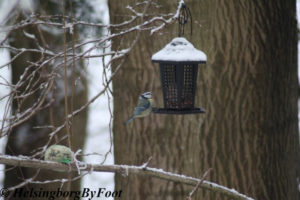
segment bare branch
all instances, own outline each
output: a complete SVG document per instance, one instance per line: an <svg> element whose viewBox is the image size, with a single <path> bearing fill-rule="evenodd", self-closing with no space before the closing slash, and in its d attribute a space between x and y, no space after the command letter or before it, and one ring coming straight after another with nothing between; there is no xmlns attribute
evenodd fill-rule
<svg viewBox="0 0 300 200"><path fill-rule="evenodd" d="M189 185L194 186L198 185L201 179L196 178L165 171L161 169L147 167L141 166L117 165L106 165L90 164L86 164L86 168L82 171L106 172L119 173L124 174L126 171L129 174L144 175L156 178L180 183ZM3 164L24 167L52 170L64 172L77 171L78 169L74 163L67 165L60 163L35 159L31 159L27 157L19 157L4 155L0 155L0 163ZM230 189L212 182L207 181L203 181L200 187L211 191L217 193L221 194L236 200L253 200L253 199L244 195L239 193L233 189Z"/></svg>
<svg viewBox="0 0 300 200"><path fill-rule="evenodd" d="M47 129L49 138L45 145L31 153L29 157L16 157L4 155L0 155L0 163L20 167L65 171L66 172L72 171L85 172L72 179L60 179L40 181L36 181L34 176L11 188L21 187L29 183L44 184L52 182L59 182L63 184L80 178L86 174L94 171L103 172L121 173L126 175L131 174L145 175L162 179L181 183L193 186L196 186L190 195L190 197L201 187L230 197L234 199L252 199L235 191L219 185L204 180L205 176L201 179L186 176L164 171L160 169L147 167L151 159L151 156L147 162L140 166L114 165L102 165L109 153L112 153L112 124L113 114L109 106L110 116L109 128L110 134L110 148L104 156L103 163L96 165L84 163L77 160L69 166L58 163L33 159L35 157L43 154L46 149L61 130L68 127L69 122L72 118L85 110L97 99L102 95L108 94L108 102L110 102L110 84L115 76L122 67L128 56L139 40L141 32L149 32L149 34L153 34L163 29L166 25L174 22L178 17L182 4L183 0L180 0L177 9L174 13L153 15L146 12L150 5L160 6L150 0L136 4L144 7L142 12L138 12L134 7L129 6L127 7L131 13L127 20L118 24L107 24L86 22L64 15L32 15L19 23L11 26L0 26L1 32L8 33L6 38L0 42L0 48L5 49L11 52L12 58L6 63L1 65L0 69L11 64L25 54L32 53L40 57L36 60L27 60L24 64L25 70L18 80L12 84L6 80L2 84L12 89L7 96L0 97L0 101L4 100L8 97L3 118L1 123L0 136L6 136L14 128L30 119L40 111L51 106L54 100L52 93L56 80L61 80L65 78L65 102L68 103L67 80L67 69L69 65L75 65L74 63L84 59L99 57L103 62L103 84L104 88L93 97L76 110L71 109L69 114L67 108L65 114L65 118L60 125L54 126L53 121L34 128ZM62 29L65 36L67 29L75 27L79 25L82 26L99 28L114 29L114 33L108 33L99 37L80 40L75 42L73 39L69 45L64 37L64 47L60 49L50 49L44 38L42 32L38 29L44 27ZM121 38L133 32L136 36L128 46L118 51L104 51L98 54L90 54L93 50L110 47L110 40L117 38ZM10 46L6 40L9 33L13 32L20 29L25 36L34 42L34 47L26 48L18 48ZM41 95L32 104L23 108L26 101L38 92ZM117 60L120 61L113 73L107 73L110 68L111 63ZM24 30L29 26L36 26L39 32L34 34ZM17 108L12 110L11 107L13 101L17 102ZM55 140L58 141L68 138L66 135ZM112 59L106 63L104 62L107 55ZM72 81L72 87L75 87L75 81ZM64 76L60 72L64 68ZM147 16L147 20L143 19ZM82 50L84 46L86 50ZM9 112L13 112L10 116Z"/></svg>
<svg viewBox="0 0 300 200"><path fill-rule="evenodd" d="M188 197L187 196L186 200L192 200L192 197L200 187L203 183L205 179L209 173L212 169L213 168L209 168L203 175L201 179L197 185L195 187L190 193Z"/></svg>

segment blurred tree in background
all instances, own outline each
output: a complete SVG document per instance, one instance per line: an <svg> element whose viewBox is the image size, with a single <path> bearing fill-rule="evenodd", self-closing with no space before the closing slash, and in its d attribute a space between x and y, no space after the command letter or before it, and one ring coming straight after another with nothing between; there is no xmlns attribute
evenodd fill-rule
<svg viewBox="0 0 300 200"><path fill-rule="evenodd" d="M47 51L56 52L62 51L65 44L67 48L72 48L80 39L80 35L86 34L81 26L66 28L66 42L64 45L64 32L62 28L56 27L51 27L44 24L34 24L21 29L14 30L9 33L9 43L12 48L39 49L44 53L31 51L26 52L11 62L12 72L12 84L15 85L17 90L13 97L12 111L13 121L20 115L24 114L26 116L22 122L16 123L10 129L6 150L6 154L13 155L23 155L32 156L39 151L46 145L57 143L68 146L67 132L65 128L59 130L55 137L50 137L49 132L55 131L65 119L65 94L64 79L67 78L67 92L68 108L69 114L87 102L87 84L82 60L68 60L67 67L67 77L64 77L64 64L58 64L64 62L63 57L57 59L53 59L49 64L43 64L47 59ZM37 21L41 20L61 23L62 19L63 7L65 10L65 22L72 22L73 17L91 21L92 7L87 1L83 0L70 1L66 0L64 5L62 5L64 1L34 1L35 19ZM5 182L4 186L8 188L25 182L23 181L34 176L36 181L44 181L59 178L70 178L69 173L64 173L46 170L39 170L28 168L10 167L6 167ZM82 149L85 141L87 117L87 111L85 110L78 115L71 118L69 122L71 137L71 147L73 150ZM61 182L51 182L48 184L31 184L23 186L39 191L41 187L47 191L56 190L61 187ZM32 14L25 11L19 10L14 23L21 23L32 20L28 17ZM80 190L80 179L72 183L71 190ZM11 51L11 57L15 57L18 52ZM39 153L35 158L44 158ZM77 47L76 53L80 53ZM68 184L64 184L65 190ZM85 31L92 30L93 29L85 29Z"/></svg>
<svg viewBox="0 0 300 200"><path fill-rule="evenodd" d="M141 38L113 81L114 101L114 152L116 164L140 165L153 156L149 166L160 168L177 173L182 173L199 178L205 170L212 167L213 169L208 180L233 188L255 199L275 200L290 199L300 199L297 182L299 175L299 143L297 110L298 88L297 73L297 37L296 0L285 1L199 0L187 0L186 3L191 10L193 18L193 36L186 30L186 37L198 48L204 51L208 57L206 66L200 66L196 104L206 109L207 113L203 115L155 115L142 119L136 119L125 128L123 122L128 119L137 103L138 96L145 91L152 91L157 105L163 105L162 101L159 67L151 63L151 56L177 36L177 25L172 25L151 36L146 32L141 34ZM163 199L182 200L192 189L179 183L163 181L146 177L142 178L135 176L126 177L115 175L116 188L124 191L122 199ZM130 19L130 9L125 9L127 5L141 5L135 0L109 0L111 23L120 23ZM144 18L145 21L158 13L170 13L177 5L177 1L154 1L160 5L152 3ZM133 33L126 37L113 39L112 46L114 50L128 46L137 35ZM221 199L220 196L200 190L196 199ZM115 62L112 69L116 69L119 63Z"/></svg>

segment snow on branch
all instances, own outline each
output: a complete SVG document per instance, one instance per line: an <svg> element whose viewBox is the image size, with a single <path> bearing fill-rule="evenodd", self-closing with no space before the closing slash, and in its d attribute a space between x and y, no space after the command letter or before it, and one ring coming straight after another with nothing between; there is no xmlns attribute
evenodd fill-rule
<svg viewBox="0 0 300 200"><path fill-rule="evenodd" d="M7 35L0 40L0 48L10 52L12 57L6 62L0 66L0 68L9 67L13 62L30 53L36 55L40 59L32 60L26 60L24 63L24 72L20 76L16 83L12 84L5 80L3 84L10 88L9 99L5 107L5 114L0 121L0 136L3 137L9 135L12 129L29 120L36 115L42 110L52 106L54 102L59 100L68 94L57 95L54 100L53 93L54 89L60 86L58 80L63 80L61 70L65 64L67 65L91 58L110 58L109 62L103 62L103 70L109 70L112 62L119 61L112 74L104 74L103 82L104 88L93 97L81 105L75 110L70 111L65 120L56 125L47 122L38 127L47 131L48 138L43 147L34 151L30 157L0 155L0 164L22 167L62 171L68 172L73 171L85 171L70 181L78 179L86 174L94 171L99 172L105 172L120 173L124 175L134 174L147 176L194 186L196 191L199 187L217 193L227 196L233 199L249 200L252 199L236 191L205 180L186 176L165 171L161 169L152 168L145 165L139 166L117 165L107 165L83 163L78 161L70 165L66 165L54 162L33 159L42 155L58 133L69 124L73 117L84 111L97 99L108 92L110 84L115 76L122 67L140 37L141 32L146 32L151 35L163 29L167 24L171 24L177 20L181 8L183 4L183 0L179 0L178 6L174 13L168 14L159 14L155 15L147 13L150 4L158 7L155 2L149 1L138 4L144 6L143 12L139 12L132 6L127 7L131 14L128 19L118 24L110 24L98 23L80 20L69 16L32 14L25 19L10 26L0 25L1 32ZM88 28L90 27L105 30L105 34L94 37L79 38L70 42L65 42L64 48L59 47L51 48L51 44L46 43L41 32L46 32L55 35L61 36L64 29L70 29L71 35L79 27ZM32 44L30 47L18 47L12 46L9 42L10 34L17 31L24 35ZM129 45L121 48L116 48L116 51L110 50L111 40L118 38L122 38L133 32L136 36ZM52 182L68 182L66 179L47 180L43 182L34 180L35 176L25 180L19 185L14 186L12 189L23 186L29 183L44 184ZM26 109L21 109L25 102L36 94L39 96L32 104L26 105ZM19 111L15 112L10 108L13 101L17 101ZM35 27L40 31L34 32L30 32L29 27ZM106 49L101 53L91 53L100 49ZM74 70L83 71L74 67ZM0 97L0 102L5 98ZM63 140L65 136L58 139ZM63 18L66 24L62 23ZM114 30L113 34L110 29Z"/></svg>
<svg viewBox="0 0 300 200"><path fill-rule="evenodd" d="M7 103L5 113L10 113L10 108L13 101L18 99L18 106L22 106L24 102L35 94L40 93L41 97L33 104L28 106L27 110L17 113L13 112L4 116L0 121L0 136L4 136L8 135L10 130L18 125L27 121L40 111L52 105L54 101L51 97L56 85L56 80L62 79L60 70L64 65L66 56L66 64L71 65L90 58L101 58L110 57L110 61L103 66L104 70L109 70L111 63L117 60L122 60L121 63L126 59L138 40L141 32L146 32L153 34L164 28L166 24L170 24L176 21L180 9L182 5L182 0L180 0L177 9L172 13L166 14L162 13L155 15L147 13L148 8L150 5L158 7L153 1L145 1L142 6L144 6L143 12L138 12L134 6L126 6L132 16L118 24L110 24L98 23L80 20L70 16L32 14L25 19L11 25L0 25L1 33L7 35L0 40L0 48L10 52L11 56L10 60L0 65L0 69L10 66L16 60L31 53L41 57L37 60L29 60L24 63L24 72L13 86L10 82L4 79L11 91L8 95L10 99ZM62 35L64 28L90 28L101 29L106 33L95 37L80 38L72 45L67 42L66 51L62 48L51 48L51 44L47 44L41 32L47 32L51 35ZM117 48L119 51L110 51L111 39L120 38L132 33L136 33L137 37L127 47L121 48ZM14 47L9 42L10 35L17 31L21 32L33 45L29 47ZM116 72L114 72L103 79L107 80L105 85L109 83ZM90 53L102 48L107 49L102 53ZM40 31L36 32L30 32L29 27L35 27ZM81 111L85 110L90 103L81 106L85 109L78 109ZM68 27L66 27L62 22L64 18ZM101 92L96 98L105 93ZM57 96L58 100L64 97ZM94 102L93 98L88 102ZM109 90L109 86L104 88ZM60 125L65 126L65 122ZM114 29L113 33L109 30ZM57 130L62 127L58 126ZM23 90L24 86L27 89ZM49 133L50 137L53 134ZM58 132L54 130L51 132Z"/></svg>
<svg viewBox="0 0 300 200"><path fill-rule="evenodd" d="M215 183L192 177L173 173L162 170L164 169L159 169L145 166L145 165L138 166L120 165L111 165L89 164L85 164L85 169L81 169L82 171L97 172L107 172L118 173L122 174L126 176L132 174L140 175L144 175L164 180L176 182L193 186L197 186L201 182L200 188L206 189L212 192L221 194L235 200L253 200L253 199L242 194L233 189L230 189ZM0 155L0 163L2 164L15 166L20 167L25 167L51 170L63 172L69 172L78 170L75 163L68 165L50 161L45 161L22 156L22 157L11 156L7 155Z"/></svg>

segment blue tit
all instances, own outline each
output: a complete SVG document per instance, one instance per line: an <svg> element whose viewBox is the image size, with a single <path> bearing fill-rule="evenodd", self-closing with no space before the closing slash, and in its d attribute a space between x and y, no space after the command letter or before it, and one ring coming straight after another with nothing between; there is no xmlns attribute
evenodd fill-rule
<svg viewBox="0 0 300 200"><path fill-rule="evenodd" d="M135 118L139 117L143 117L147 116L151 113L152 109L153 102L152 99L152 93L150 92L144 92L139 98L138 104L134 111L133 115L131 116L127 122L125 122L125 125L129 125L127 124L132 121Z"/></svg>

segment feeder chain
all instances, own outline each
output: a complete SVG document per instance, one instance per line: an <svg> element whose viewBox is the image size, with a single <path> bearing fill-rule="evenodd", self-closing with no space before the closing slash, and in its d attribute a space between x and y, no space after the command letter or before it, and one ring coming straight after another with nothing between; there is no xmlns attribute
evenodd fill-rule
<svg viewBox="0 0 300 200"><path fill-rule="evenodd" d="M192 37L192 17L190 9L187 7L185 3L182 3L180 11L178 18L178 37L180 37L184 35L185 24L186 25L188 22L190 18L190 33Z"/></svg>

